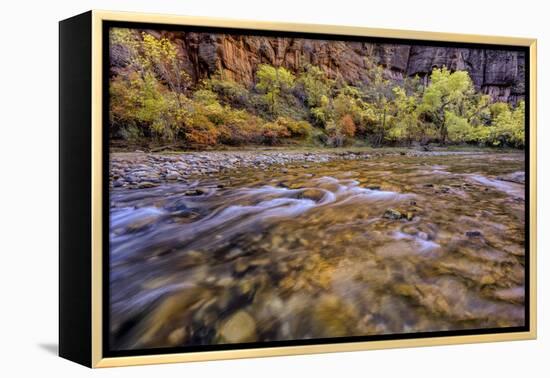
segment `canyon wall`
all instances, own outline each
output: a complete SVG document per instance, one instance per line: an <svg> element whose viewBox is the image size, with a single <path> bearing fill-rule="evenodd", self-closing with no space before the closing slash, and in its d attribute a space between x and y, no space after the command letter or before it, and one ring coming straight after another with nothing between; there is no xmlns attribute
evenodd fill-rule
<svg viewBox="0 0 550 378"><path fill-rule="evenodd" d="M183 32L161 32L148 30L153 35L167 37L176 44L185 69L196 82L216 72L222 72L225 78L229 78L247 85L252 85L257 66L264 63L276 66L282 66L294 72L309 63L321 67L332 79L339 75L350 84L355 85L367 81L365 57L369 57L375 62L384 66L387 77L398 81L407 76L418 76L425 80L434 67L445 66L452 70L464 70L468 71L477 89L491 96L494 101L503 101L514 103L525 98L525 53L516 51L392 44L349 41L336 41L298 38L255 36ZM127 64L127 54L121 46L111 46L111 70L115 72Z"/></svg>

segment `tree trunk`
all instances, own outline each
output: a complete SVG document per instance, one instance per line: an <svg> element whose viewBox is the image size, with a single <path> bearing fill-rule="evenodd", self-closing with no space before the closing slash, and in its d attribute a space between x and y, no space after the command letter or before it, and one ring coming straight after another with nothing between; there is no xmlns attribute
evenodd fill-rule
<svg viewBox="0 0 550 378"><path fill-rule="evenodd" d="M447 128L445 124L443 124L440 129L440 143L443 147L446 143L448 134L447 132Z"/></svg>

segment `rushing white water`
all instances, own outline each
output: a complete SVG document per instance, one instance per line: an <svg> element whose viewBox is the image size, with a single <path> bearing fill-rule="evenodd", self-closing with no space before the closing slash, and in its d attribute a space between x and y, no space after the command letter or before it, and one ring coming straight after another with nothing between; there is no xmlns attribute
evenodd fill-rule
<svg viewBox="0 0 550 378"><path fill-rule="evenodd" d="M412 196L389 191L375 190L360 187L357 180L340 180L330 177L323 177L314 181L317 185L313 187L293 189L271 186L264 186L257 188L240 188L224 195L226 201L220 202L216 195L216 189L212 189L208 195L197 198L182 199L182 193L167 193L166 201L177 201L181 205L195 210L208 212L206 216L194 222L182 224L168 223L153 230L144 229L141 233L131 235L112 233L111 238L111 256L114 261L128 256L129 251L135 255L153 249L153 244L157 241L167 244L178 244L187 243L207 245L213 241L210 236L216 232L215 244L258 225L266 225L279 219L296 217L312 209L327 206L337 206L355 201L370 202L385 201L389 203L407 199ZM148 206L135 208L131 206L112 209L111 216L111 229L115 230L130 226L143 218L154 223L169 213L166 209ZM314 199L301 197L309 192L322 193ZM162 189L156 189L154 198L162 193Z"/></svg>
<svg viewBox="0 0 550 378"><path fill-rule="evenodd" d="M468 177L475 182L488 186L492 187L507 194L523 199L525 198L525 189L524 185L519 184L507 181L496 179L492 179L484 176L478 175L469 175Z"/></svg>
<svg viewBox="0 0 550 378"><path fill-rule="evenodd" d="M127 276L140 277L139 282L144 278L150 276L150 266L142 270L137 267L130 268L125 264L129 260L151 257L156 253L175 248L183 253L194 248L210 249L228 242L237 235L249 233L254 234L281 220L293 219L313 210L356 203L366 207L368 203L390 206L413 197L412 195L360 187L359 182L355 180L342 180L331 177L322 177L314 181L311 187L295 189L266 185L254 188L245 187L223 192L223 202L218 189L212 187L204 196L190 197L182 195L188 187L182 187L178 192L171 188L150 190L149 202L144 196L137 193L125 198L129 203L111 210L111 263L115 267L111 273L111 280L126 278L126 282L130 282ZM125 291L116 292L124 299L124 311L131 311L132 306L143 306L155 300L166 291L156 289L144 297L131 282ZM172 222L170 209L175 202L180 207L206 214L194 222L180 223ZM147 203L155 203L160 196L163 200L164 207L154 207ZM156 227L147 227L150 222ZM173 288L180 286L168 285Z"/></svg>

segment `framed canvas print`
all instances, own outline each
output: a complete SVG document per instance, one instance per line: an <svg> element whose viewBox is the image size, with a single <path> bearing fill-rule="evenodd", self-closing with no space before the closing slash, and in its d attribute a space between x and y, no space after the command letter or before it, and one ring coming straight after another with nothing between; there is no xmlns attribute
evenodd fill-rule
<svg viewBox="0 0 550 378"><path fill-rule="evenodd" d="M433 33L338 26L278 23L93 11L60 22L60 356L87 366L98 367L415 346L527 339L536 338L535 252L536 214L536 41L532 39Z"/></svg>

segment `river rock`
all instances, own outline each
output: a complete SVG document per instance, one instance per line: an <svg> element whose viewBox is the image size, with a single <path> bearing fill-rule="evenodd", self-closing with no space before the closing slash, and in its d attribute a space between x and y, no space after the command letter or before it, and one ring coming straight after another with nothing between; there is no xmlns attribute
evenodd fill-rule
<svg viewBox="0 0 550 378"><path fill-rule="evenodd" d="M243 258L239 258L235 261L234 268L235 272L239 274L243 273L249 268L250 264Z"/></svg>
<svg viewBox="0 0 550 378"><path fill-rule="evenodd" d="M166 174L166 179L169 180L178 180L180 177L179 173L175 172L168 172L170 173Z"/></svg>
<svg viewBox="0 0 550 378"><path fill-rule="evenodd" d="M349 336L353 331L357 322L357 318L358 314L356 309L351 305L341 300L338 296L326 294L319 298L313 310L312 323L312 327L315 333L323 337L328 337Z"/></svg>
<svg viewBox="0 0 550 378"><path fill-rule="evenodd" d="M310 199L316 202L320 201L324 198L325 194L322 190L314 189L307 189L300 193L300 197L306 199Z"/></svg>
<svg viewBox="0 0 550 378"><path fill-rule="evenodd" d="M168 336L168 340L169 344L175 346L180 345L184 343L186 339L188 334L185 328L182 328L184 327L173 330Z"/></svg>
<svg viewBox="0 0 550 378"><path fill-rule="evenodd" d="M473 230L472 231L468 231L464 234L468 237L471 238L477 237L481 237L482 235L481 231Z"/></svg>
<svg viewBox="0 0 550 378"><path fill-rule="evenodd" d="M159 185L150 181L142 181L144 182L140 182L137 184L137 188L142 189L148 188L152 188L157 186Z"/></svg>
<svg viewBox="0 0 550 378"><path fill-rule="evenodd" d="M397 220L402 218L404 216L398 210L391 208L389 209L387 209L383 215L383 219L384 218L392 220Z"/></svg>
<svg viewBox="0 0 550 378"><path fill-rule="evenodd" d="M183 193L187 196L198 196L206 193L206 190L201 188L198 188L194 189L188 190Z"/></svg>
<svg viewBox="0 0 550 378"><path fill-rule="evenodd" d="M430 239L429 235L425 232L420 231L420 232L417 233L417 235L420 239L428 241L429 239L430 241Z"/></svg>
<svg viewBox="0 0 550 378"><path fill-rule="evenodd" d="M229 260L239 257L245 254L245 252L243 249L239 248L232 248L226 255L226 259Z"/></svg>
<svg viewBox="0 0 550 378"><path fill-rule="evenodd" d="M257 340L256 323L250 314L244 310L240 310L223 321L219 329L219 335L222 342L231 343L235 343L252 342Z"/></svg>
<svg viewBox="0 0 550 378"><path fill-rule="evenodd" d="M159 218L158 216L154 215L152 216L147 216L140 218L135 221L131 223L126 227L126 231L129 232L138 232L143 230L154 224Z"/></svg>

